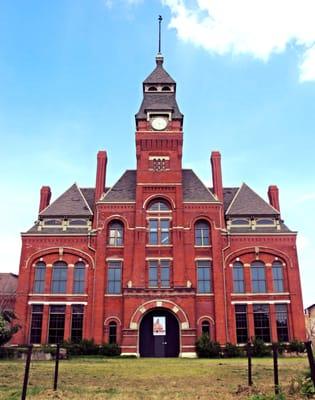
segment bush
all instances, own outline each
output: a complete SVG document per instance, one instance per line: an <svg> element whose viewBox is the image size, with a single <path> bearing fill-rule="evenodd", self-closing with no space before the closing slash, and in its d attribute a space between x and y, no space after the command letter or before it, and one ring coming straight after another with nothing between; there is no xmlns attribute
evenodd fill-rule
<svg viewBox="0 0 315 400"><path fill-rule="evenodd" d="M244 355L244 354L243 350L239 347L231 343L227 343L224 350L224 355L229 358L238 357L240 357Z"/></svg>
<svg viewBox="0 0 315 400"><path fill-rule="evenodd" d="M296 352L296 354L303 353L304 353L305 349L305 346L303 342L296 340L294 340L289 343L288 350L291 352Z"/></svg>
<svg viewBox="0 0 315 400"><path fill-rule="evenodd" d="M203 358L215 358L220 356L221 352L221 348L219 343L214 341L211 341L208 334L202 334L202 336L197 340L196 345L196 350L198 357Z"/></svg>
<svg viewBox="0 0 315 400"><path fill-rule="evenodd" d="M108 343L101 345L99 348L99 354L105 356L110 356L108 357L114 356L118 356L121 354L121 350L118 344L109 344Z"/></svg>
<svg viewBox="0 0 315 400"><path fill-rule="evenodd" d="M252 350L252 355L255 357L263 357L270 356L271 354L271 348L267 346L263 340L259 338L254 338Z"/></svg>

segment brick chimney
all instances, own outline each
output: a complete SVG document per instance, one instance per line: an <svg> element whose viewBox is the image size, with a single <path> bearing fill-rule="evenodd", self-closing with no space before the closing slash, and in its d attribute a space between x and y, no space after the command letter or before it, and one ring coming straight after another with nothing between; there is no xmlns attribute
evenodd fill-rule
<svg viewBox="0 0 315 400"><path fill-rule="evenodd" d="M95 195L95 202L97 202L100 198L102 194L105 190L106 170L107 162L107 155L106 151L99 151L97 155L97 169L96 174Z"/></svg>
<svg viewBox="0 0 315 400"><path fill-rule="evenodd" d="M275 185L270 185L268 189L268 196L270 205L280 212L279 192L279 190L277 186Z"/></svg>
<svg viewBox="0 0 315 400"><path fill-rule="evenodd" d="M39 209L39 213L45 209L50 203L51 195L51 190L49 186L42 186L40 192L40 198Z"/></svg>
<svg viewBox="0 0 315 400"><path fill-rule="evenodd" d="M222 182L221 161L221 156L220 152L214 150L211 154L212 175L213 190L215 195L217 196L218 200L223 202L223 186Z"/></svg>

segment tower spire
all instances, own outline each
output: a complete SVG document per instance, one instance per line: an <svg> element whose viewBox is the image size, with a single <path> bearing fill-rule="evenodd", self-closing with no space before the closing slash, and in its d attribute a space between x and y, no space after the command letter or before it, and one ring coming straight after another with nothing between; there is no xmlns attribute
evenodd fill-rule
<svg viewBox="0 0 315 400"><path fill-rule="evenodd" d="M163 19L161 15L160 14L158 19L159 23L159 35L158 50L158 54L161 54L161 23Z"/></svg>

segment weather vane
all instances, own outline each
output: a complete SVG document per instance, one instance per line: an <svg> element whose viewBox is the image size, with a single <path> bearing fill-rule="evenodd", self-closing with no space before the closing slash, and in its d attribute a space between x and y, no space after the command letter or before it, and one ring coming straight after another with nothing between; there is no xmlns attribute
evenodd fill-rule
<svg viewBox="0 0 315 400"><path fill-rule="evenodd" d="M163 19L161 15L160 14L158 19L159 23L159 41L158 52L160 55L161 51L161 23Z"/></svg>

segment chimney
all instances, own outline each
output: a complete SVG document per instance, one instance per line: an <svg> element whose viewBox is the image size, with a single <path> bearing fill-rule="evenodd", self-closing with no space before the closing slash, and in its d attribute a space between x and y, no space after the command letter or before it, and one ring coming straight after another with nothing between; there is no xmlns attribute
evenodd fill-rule
<svg viewBox="0 0 315 400"><path fill-rule="evenodd" d="M213 190L215 195L217 196L218 200L223 202L223 186L222 182L221 161L221 156L220 152L214 150L211 154L212 175Z"/></svg>
<svg viewBox="0 0 315 400"><path fill-rule="evenodd" d="M106 170L107 162L107 155L106 151L99 151L97 155L97 169L96 174L95 195L95 202L97 202L100 198L102 194L105 190Z"/></svg>
<svg viewBox="0 0 315 400"><path fill-rule="evenodd" d="M40 192L40 198L39 209L39 213L45 209L50 203L51 195L51 190L49 186L42 186Z"/></svg>
<svg viewBox="0 0 315 400"><path fill-rule="evenodd" d="M269 201L270 205L276 209L280 213L279 193L279 190L277 186L275 185L270 185L268 189L268 193Z"/></svg>

